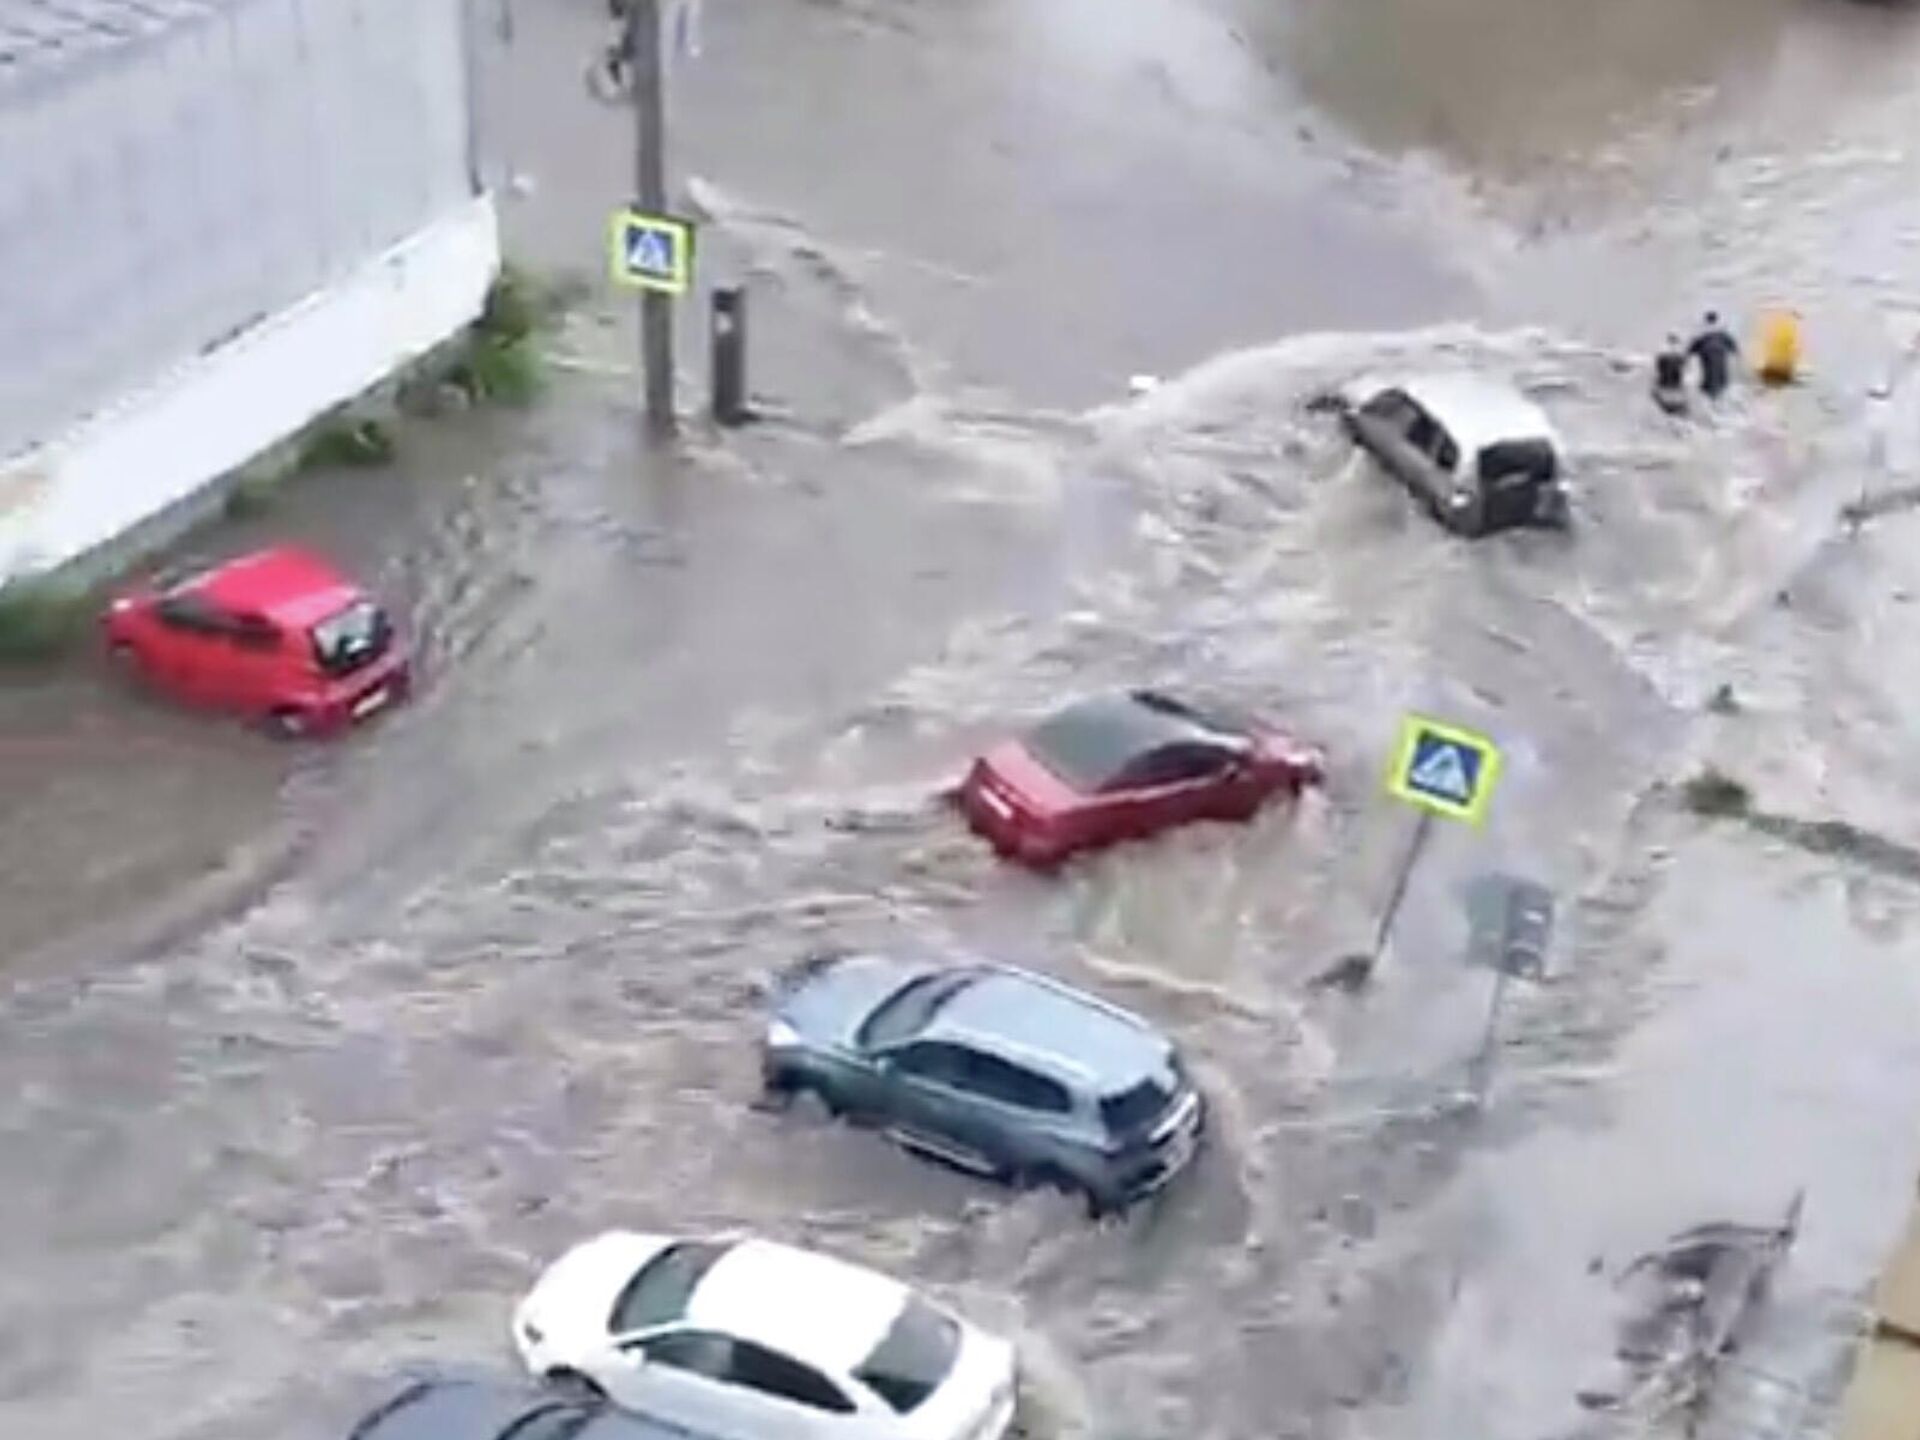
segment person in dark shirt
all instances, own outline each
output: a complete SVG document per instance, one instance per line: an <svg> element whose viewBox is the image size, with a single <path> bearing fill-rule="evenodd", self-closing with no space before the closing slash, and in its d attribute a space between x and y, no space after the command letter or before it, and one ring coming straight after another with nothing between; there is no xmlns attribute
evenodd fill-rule
<svg viewBox="0 0 1920 1440"><path fill-rule="evenodd" d="M1687 356L1677 335L1669 334L1662 349L1656 353L1654 360L1653 398L1662 410L1671 415L1684 414L1688 408L1686 393L1686 370Z"/></svg>
<svg viewBox="0 0 1920 1440"><path fill-rule="evenodd" d="M1727 389L1731 379L1732 362L1738 354L1738 344L1722 324L1717 312L1710 311L1704 316L1703 327L1689 345L1689 354L1699 362L1701 371L1701 390L1709 398L1716 398Z"/></svg>

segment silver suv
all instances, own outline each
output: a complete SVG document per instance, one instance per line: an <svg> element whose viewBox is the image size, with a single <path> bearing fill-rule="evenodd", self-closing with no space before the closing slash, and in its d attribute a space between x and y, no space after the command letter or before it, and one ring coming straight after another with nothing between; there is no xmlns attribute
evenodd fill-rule
<svg viewBox="0 0 1920 1440"><path fill-rule="evenodd" d="M1095 1215L1121 1209L1161 1188L1191 1161L1203 1129L1204 1105L1171 1042L1129 1012L1030 972L986 963L951 966L871 954L835 952L808 956L780 978L762 1055L765 1085L777 1095L814 1091L835 1114L880 1127L905 1148L969 1171L1019 1184L1081 1190Z"/></svg>

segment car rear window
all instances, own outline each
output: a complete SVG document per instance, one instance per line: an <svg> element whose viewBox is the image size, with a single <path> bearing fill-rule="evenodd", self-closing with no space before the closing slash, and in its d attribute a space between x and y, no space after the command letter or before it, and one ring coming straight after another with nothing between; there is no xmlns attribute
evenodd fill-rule
<svg viewBox="0 0 1920 1440"><path fill-rule="evenodd" d="M612 1334L624 1334L682 1320L696 1288L709 1270L732 1247L729 1241L689 1241L672 1244L638 1271L615 1302L610 1322Z"/></svg>
<svg viewBox="0 0 1920 1440"><path fill-rule="evenodd" d="M387 649L392 637L391 621L379 607L368 599L355 602L312 627L310 636L316 660L324 672L331 675L347 674L379 657Z"/></svg>
<svg viewBox="0 0 1920 1440"><path fill-rule="evenodd" d="M908 1302L876 1349L853 1372L900 1414L909 1414L933 1394L950 1372L962 1339L956 1322L917 1297Z"/></svg>
<svg viewBox="0 0 1920 1440"><path fill-rule="evenodd" d="M1110 1132L1120 1135L1129 1135L1145 1128L1162 1115L1173 1101L1175 1092L1171 1086L1159 1080L1148 1079L1126 1090L1101 1099L1100 1106L1103 1119Z"/></svg>
<svg viewBox="0 0 1920 1440"><path fill-rule="evenodd" d="M1557 471L1557 459L1552 445L1545 439L1535 439L1497 442L1482 449L1479 459L1479 471L1482 481L1490 484L1540 482L1552 481Z"/></svg>
<svg viewBox="0 0 1920 1440"><path fill-rule="evenodd" d="M1149 694L1088 700L1065 709L1034 728L1025 739L1025 748L1047 769L1083 794L1097 793L1116 781L1134 760L1161 745L1191 736L1202 727L1198 716L1166 698Z"/></svg>

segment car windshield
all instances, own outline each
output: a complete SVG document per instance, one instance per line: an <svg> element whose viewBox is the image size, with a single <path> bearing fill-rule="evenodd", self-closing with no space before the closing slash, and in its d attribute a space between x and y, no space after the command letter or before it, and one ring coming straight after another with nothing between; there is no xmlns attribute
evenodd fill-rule
<svg viewBox="0 0 1920 1440"><path fill-rule="evenodd" d="M1175 1097L1175 1090L1166 1080L1150 1078L1116 1094L1103 1098L1100 1103L1102 1117L1110 1133L1121 1136L1130 1135L1146 1127L1164 1113Z"/></svg>
<svg viewBox="0 0 1920 1440"><path fill-rule="evenodd" d="M725 1241L688 1241L672 1244L635 1273L615 1303L610 1320L610 1331L619 1336L684 1319L691 1297L705 1275L733 1245Z"/></svg>
<svg viewBox="0 0 1920 1440"><path fill-rule="evenodd" d="M877 1007L861 1026L857 1038L859 1044L865 1049L880 1049L901 1043L924 1030L941 1008L979 977L972 970L926 972L907 981Z"/></svg>
<svg viewBox="0 0 1920 1440"><path fill-rule="evenodd" d="M321 670L330 675L344 675L370 662L385 651L391 639L391 625L384 612L370 600L358 600L313 626L310 633L314 653Z"/></svg>
<svg viewBox="0 0 1920 1440"><path fill-rule="evenodd" d="M1082 793L1096 793L1113 783L1135 758L1170 740L1184 738L1192 727L1192 717L1175 703L1154 697L1127 696L1086 701L1070 707L1045 721L1028 734L1025 748L1047 769Z"/></svg>
<svg viewBox="0 0 1920 1440"><path fill-rule="evenodd" d="M960 1346L961 1332L956 1322L916 1297L908 1302L876 1349L854 1370L854 1375L881 1396L897 1413L909 1414L934 1393L949 1374Z"/></svg>

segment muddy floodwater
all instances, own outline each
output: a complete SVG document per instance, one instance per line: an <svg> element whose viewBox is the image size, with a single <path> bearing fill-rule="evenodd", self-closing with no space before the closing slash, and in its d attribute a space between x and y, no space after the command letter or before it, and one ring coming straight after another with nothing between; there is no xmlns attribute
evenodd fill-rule
<svg viewBox="0 0 1920 1440"><path fill-rule="evenodd" d="M1713 1418L1727 1440L1818 1435L1870 1282L1920 1165L1920 766L1920 530L1901 497L1919 481L1920 16L1845 4L1379 4L1225 1L707 2L700 46L674 74L676 164L713 278L750 284L761 426L719 440L697 423L671 458L636 451L626 307L597 292L550 341L553 388L538 408L409 427L394 470L317 478L183 547L191 558L290 533L339 552L392 597L423 655L417 701L337 747L284 747L132 697L84 662L0 689L0 1433L44 1440L337 1436L383 1375L414 1361L506 1366L506 1315L541 1263L596 1227L751 1228L882 1266L1020 1339L1031 1436L1551 1440L1593 1433L1573 1396L1609 1355L1620 1263L1701 1219L1771 1220L1804 1188L1805 1229ZM1193 1174L1127 1220L1093 1227L1065 1200L981 1188L817 1116L753 1106L765 981L807 945L894 939L967 945L1057 974L1151 1015L1186 1046L1218 1120ZM1030 878L995 862L936 799L978 746L1069 695L1149 681L1274 714L1330 750L1328 791L1242 828L1202 828ZM1560 428L1577 516L1573 533L1450 542L1309 401L1365 374L1458 366L1511 377ZM512 247L542 268L594 272L603 209L625 186L624 120L580 88L601 5L487 3L489 138ZM1309 982L1369 938L1413 822L1379 787L1397 720L1414 708L1488 731L1506 756L1488 823L1434 833L1373 988L1356 997ZM1806 315L1810 373L1680 424L1648 403L1644 348L1712 303L1743 327L1774 303ZM1493 978L1469 963L1468 895L1489 874L1538 880L1558 897L1550 973L1508 991L1483 1106L1464 1103ZM1847 829L1699 819L1677 784L1707 764L1741 778L1768 815ZM687 306L687 407L699 404L700 313Z"/></svg>

